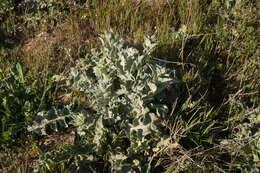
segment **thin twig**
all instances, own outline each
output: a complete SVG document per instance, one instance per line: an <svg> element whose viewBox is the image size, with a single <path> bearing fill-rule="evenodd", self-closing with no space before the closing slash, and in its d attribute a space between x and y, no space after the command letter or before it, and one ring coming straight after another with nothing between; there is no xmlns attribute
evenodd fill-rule
<svg viewBox="0 0 260 173"><path fill-rule="evenodd" d="M191 63L178 62L165 60L157 58L153 58L153 59L166 63L174 64L181 65L190 65L196 67L196 65Z"/></svg>

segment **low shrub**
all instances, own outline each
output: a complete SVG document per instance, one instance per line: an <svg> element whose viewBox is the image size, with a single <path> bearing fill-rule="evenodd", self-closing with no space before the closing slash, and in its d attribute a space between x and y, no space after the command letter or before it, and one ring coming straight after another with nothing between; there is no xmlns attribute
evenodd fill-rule
<svg viewBox="0 0 260 173"><path fill-rule="evenodd" d="M56 118L48 121L49 112L39 114L35 117L40 117L41 121L35 121L35 123L29 130L43 134L45 128L49 127L54 127L61 122L61 117L72 119L71 124L77 127L77 133L83 140L81 142L88 146L82 153L78 154L77 148L71 149L63 149L59 155L56 150L48 158L49 153L42 157L43 165L51 163L47 160L52 159L57 162L61 161L59 158L64 156L63 161L68 163L69 159L75 156L74 161L86 160L90 165L97 161L102 160L106 169L117 172L135 170L141 172L150 170L154 165L151 164L153 160L154 151L158 151L158 147L163 147L162 141L169 137L169 133L163 120L167 120L167 116L170 108L166 103L173 103L176 94L173 86L177 85L178 81L165 66L161 63L151 60L149 56L156 44L153 37L145 38L142 50L139 50L128 44L118 36L106 31L101 38L103 46L100 51L92 50L92 53L84 59L79 60L75 67L71 69L69 76L56 76L56 80L66 83L66 87L71 91L79 94L84 98L88 99L88 108L93 111L83 111L83 109L78 113L63 114L58 111L52 111ZM83 156L84 159L79 159Z"/></svg>

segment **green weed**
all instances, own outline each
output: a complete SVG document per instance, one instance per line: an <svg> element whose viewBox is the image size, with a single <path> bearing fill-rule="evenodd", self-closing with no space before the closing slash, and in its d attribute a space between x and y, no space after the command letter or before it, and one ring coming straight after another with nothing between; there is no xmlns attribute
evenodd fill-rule
<svg viewBox="0 0 260 173"><path fill-rule="evenodd" d="M7 145L17 144L21 142L20 139L26 137L26 127L32 120L35 114L40 111L47 108L51 103L52 96L50 95L53 87L48 79L42 80L37 80L32 83L27 79L20 63L17 63L13 69L8 70L4 71L0 71L0 77L1 85L0 92L0 109L1 127L0 125L1 133L1 148Z"/></svg>

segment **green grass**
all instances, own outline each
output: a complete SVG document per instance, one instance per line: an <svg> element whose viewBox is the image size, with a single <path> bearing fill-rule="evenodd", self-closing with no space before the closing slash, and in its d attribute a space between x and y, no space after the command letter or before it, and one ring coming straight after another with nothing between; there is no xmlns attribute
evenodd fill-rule
<svg viewBox="0 0 260 173"><path fill-rule="evenodd" d="M81 103L81 98L74 98L66 97L67 91L61 86L51 81L52 76L61 73L66 75L70 68L74 66L77 59L82 58L93 48L100 48L101 44L97 36L107 30L111 30L124 38L132 45L140 48L144 36L155 35L159 42L151 57L168 63L166 64L180 80L178 99L172 107L173 118L169 124L169 130L172 135L172 145L164 150L157 153L157 159L168 172L188 171L228 172L241 170L243 172L255 171L260 164L258 140L259 132L260 74L259 57L260 29L259 31L260 6L259 2L247 0L243 1L227 0L194 0L186 1L178 0L174 1L160 0L143 1L123 0L107 1L103 0L73 1L57 0L50 6L41 10L10 8L15 5L10 1L6 0L7 5L0 4L0 92L1 146L0 159L4 160L0 166L0 170L6 170L13 169L13 172L31 172L22 164L17 164L18 156L13 159L9 159L18 152L22 155L29 150L34 154L25 158L35 160L43 154L32 149L43 150L41 143L45 143L45 138L26 132L26 126L30 124L36 113L42 110L48 110L51 106L73 102ZM241 144L240 149L229 147L234 143ZM62 172L57 163L53 163L56 172ZM62 147L57 141L53 150ZM48 32L47 37L39 36L43 32ZM7 76L12 76L12 81L5 81ZM17 65L18 61L22 66Z"/></svg>

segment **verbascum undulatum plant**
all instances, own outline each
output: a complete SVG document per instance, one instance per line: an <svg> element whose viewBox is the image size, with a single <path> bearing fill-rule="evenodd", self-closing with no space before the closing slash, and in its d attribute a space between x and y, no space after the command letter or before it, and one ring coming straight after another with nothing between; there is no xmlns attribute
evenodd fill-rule
<svg viewBox="0 0 260 173"><path fill-rule="evenodd" d="M148 160L152 158L154 149L158 149L159 143L169 137L165 131L165 124L163 123L167 118L167 113L170 111L168 106L159 101L163 99L169 102L173 101L172 93L174 92L173 87L178 81L162 63L150 60L151 52L157 44L153 36L144 38L143 50L139 50L133 46L129 45L120 37L110 32L106 32L101 37L102 47L100 51L94 50L85 58L78 61L75 67L71 68L69 76L58 76L59 80L65 82L67 87L73 92L79 92L89 99L90 104L89 107L95 111L68 115L72 119L71 124L77 127L77 134L83 137L88 136L85 142L93 146L91 152L109 162L111 172L120 172L124 170L148 171L151 167ZM36 126L43 128L38 123L31 129L36 129L40 131Z"/></svg>

